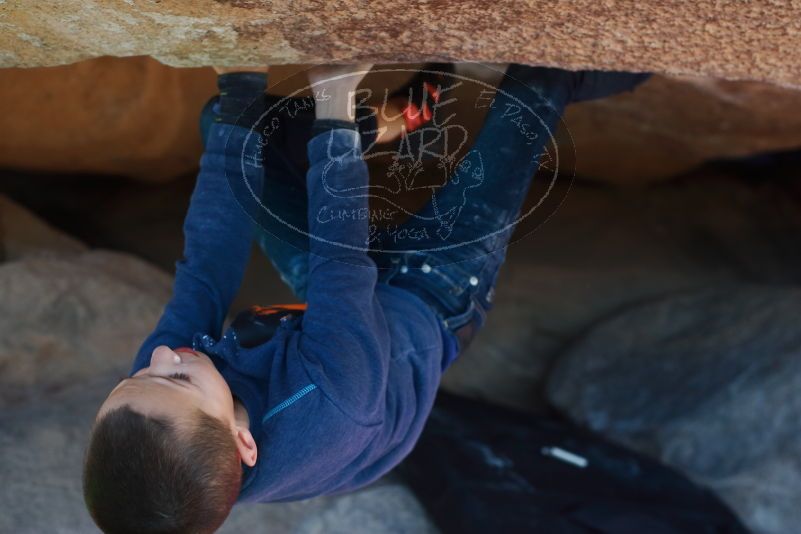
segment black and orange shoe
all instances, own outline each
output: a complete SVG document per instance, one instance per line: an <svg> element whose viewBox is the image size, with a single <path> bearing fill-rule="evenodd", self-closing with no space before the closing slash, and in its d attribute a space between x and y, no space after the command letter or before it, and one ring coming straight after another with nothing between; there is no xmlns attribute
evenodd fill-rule
<svg viewBox="0 0 801 534"><path fill-rule="evenodd" d="M402 108L402 113L405 124L405 134L407 135L421 128L431 121L435 104L439 103L443 87L449 86L448 77L454 70L452 64L446 63L432 63L424 66L408 83L391 94L388 99L406 101Z"/></svg>
<svg viewBox="0 0 801 534"><path fill-rule="evenodd" d="M454 84L448 77L454 70L452 64L431 63L425 66L404 85L389 95L384 105L370 116L357 118L360 130L365 133L372 131L371 141L378 141L374 149L381 152L394 152L407 156L412 156L419 161L442 158L447 144L447 136L431 123L435 115L435 106L441 101L443 90ZM386 107L393 110L386 115L393 117L391 124L387 122L387 117L383 117L383 127L389 129L391 133L384 132L380 138L376 139L378 132L377 113L384 113Z"/></svg>

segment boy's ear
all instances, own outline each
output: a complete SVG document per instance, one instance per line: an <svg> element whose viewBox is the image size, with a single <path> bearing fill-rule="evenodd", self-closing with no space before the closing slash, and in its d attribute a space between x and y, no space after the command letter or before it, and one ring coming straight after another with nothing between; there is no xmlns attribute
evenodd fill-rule
<svg viewBox="0 0 801 534"><path fill-rule="evenodd" d="M251 467L255 465L257 459L258 453L256 444L249 430L241 427L237 427L237 432L235 439L240 457L243 463Z"/></svg>

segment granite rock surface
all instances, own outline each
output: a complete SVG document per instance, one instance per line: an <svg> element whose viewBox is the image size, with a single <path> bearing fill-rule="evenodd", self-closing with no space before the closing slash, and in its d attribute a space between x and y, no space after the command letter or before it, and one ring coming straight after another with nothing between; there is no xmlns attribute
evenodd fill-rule
<svg viewBox="0 0 801 534"><path fill-rule="evenodd" d="M710 76L729 79L769 81L783 85L801 86L801 5L796 1L750 2L707 0L679 4L654 0L578 0L570 2L516 1L400 2L383 0L367 3L351 1L331 3L312 0L196 0L189 2L178 0L40 0L36 2L8 0L0 7L0 66L52 66L100 56L151 55L170 65L183 66L350 62L357 60L383 63L434 60L510 62L558 66L571 69L594 68Z"/></svg>
<svg viewBox="0 0 801 534"><path fill-rule="evenodd" d="M0 130L12 133L0 137L0 166L41 172L119 175L150 182L163 182L194 171L202 153L197 121L202 106L217 92L214 72L209 68L176 69L161 64L149 57L103 58L53 68L7 69L0 71L0 101L7 103L0 117ZM569 106L563 122L575 147L576 172L581 176L609 183L641 185L678 175L708 160L731 158L801 147L801 92L766 83L725 81L708 78L656 76L631 93ZM275 67L270 74L271 91L286 94L289 90L279 82L302 69L298 66ZM455 108L464 122L475 112L464 94Z"/></svg>

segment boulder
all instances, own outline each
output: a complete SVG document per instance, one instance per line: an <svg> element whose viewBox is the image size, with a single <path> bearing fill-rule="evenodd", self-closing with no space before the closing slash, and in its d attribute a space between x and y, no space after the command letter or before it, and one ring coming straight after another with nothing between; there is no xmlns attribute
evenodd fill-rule
<svg viewBox="0 0 801 534"><path fill-rule="evenodd" d="M597 179L610 183L637 185L681 174L706 161L750 156L760 153L801 148L801 92L763 83L727 81L703 78L654 76L631 93L569 106L563 122L571 134L576 149L576 171L579 176Z"/></svg>
<svg viewBox="0 0 801 534"><path fill-rule="evenodd" d="M126 0L41 0L35 3L5 2L0 13L0 66L37 66L65 64L97 56L153 55L167 64L185 66L349 62L393 62L442 60L532 63L570 68L595 68L712 76L721 78L769 81L785 85L801 86L801 56L798 52L801 33L801 5L794 1L750 2L703 0L680 5L656 0L577 0L569 3L538 0L523 3L507 0L489 6L477 0L454 2L423 2L405 5L389 1L328 3L310 0L269 2L258 0L149 0L141 2Z"/></svg>
<svg viewBox="0 0 801 534"><path fill-rule="evenodd" d="M86 247L79 241L49 225L5 196L0 193L0 262L18 259L22 257L42 254L47 255L55 253L75 253L85 251Z"/></svg>
<svg viewBox="0 0 801 534"><path fill-rule="evenodd" d="M51 227L6 197L0 196L0 249L4 252L0 270L0 316L4 317L0 331L0 409L6 410L36 401L46 394L82 387L83 382L105 374L126 375L138 344L155 324L169 295L171 281L169 276L140 260L128 255L104 251L90 251L82 243Z"/></svg>
<svg viewBox="0 0 801 534"><path fill-rule="evenodd" d="M0 165L26 170L65 173L90 173L132 176L148 181L160 181L171 178L196 168L201 151L198 117L203 104L216 92L216 76L211 69L175 69L167 67L150 58L139 57L122 59L102 58L73 65L41 69L8 69L2 72L3 83L0 87L0 100L7 103L0 121L2 131L11 133L0 138Z"/></svg>
<svg viewBox="0 0 801 534"><path fill-rule="evenodd" d="M797 319L801 313L801 287L735 284L672 295L629 307L594 326L558 359L546 385L549 401L573 420L597 432L662 460L715 490L755 532L782 533L795 531L801 519L797 503L801 498L801 463L797 452L801 449L801 399L797 394L801 385L801 335Z"/></svg>
<svg viewBox="0 0 801 534"><path fill-rule="evenodd" d="M127 255L100 251L93 251L64 257L55 256L33 257L0 264L0 316L4 317L0 340L0 406L7 408L35 399L44 391L55 391L80 385L86 377L106 373L126 374L139 345L155 324L168 297L171 281L167 275L140 260Z"/></svg>
<svg viewBox="0 0 801 534"><path fill-rule="evenodd" d="M201 153L197 119L202 106L217 90L213 70L206 68L175 69L147 57L123 58L105 57L56 68L8 69L1 72L7 83L0 85L0 101L13 102L0 117L0 128L14 133L0 138L0 166L34 171L120 175L146 181L165 181L195 170ZM569 106L563 121L575 145L577 173L583 177L619 184L644 184L682 173L705 161L801 147L801 92L764 83L723 81L705 78L655 76L632 93ZM275 84L299 71L299 66L276 67L270 73L271 91L287 93L290 88ZM470 125L475 111L469 104L460 108L460 122ZM487 70L463 67L467 76L486 76Z"/></svg>

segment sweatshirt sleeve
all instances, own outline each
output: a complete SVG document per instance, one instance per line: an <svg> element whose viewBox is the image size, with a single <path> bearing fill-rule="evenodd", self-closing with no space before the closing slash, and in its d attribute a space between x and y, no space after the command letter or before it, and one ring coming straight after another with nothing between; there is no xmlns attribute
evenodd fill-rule
<svg viewBox="0 0 801 534"><path fill-rule="evenodd" d="M144 342L136 356L131 370L131 374L148 365L151 353L156 346L165 345L172 347L191 346L194 334L201 333L218 336L231 303L239 289L250 254L252 238L252 220L243 207L254 195L259 195L262 181L262 167L256 155L260 154L260 137L256 131L222 121L217 117L208 134L205 151L200 161L200 170L183 225L184 241L183 258L177 262L172 295L155 329Z"/></svg>
<svg viewBox="0 0 801 534"><path fill-rule="evenodd" d="M309 170L307 174L309 237L310 248L307 299L308 308L304 315L299 346L307 372L314 383L349 417L360 424L378 424L382 421L389 363L390 344L387 324L375 293L378 269L367 253L369 215L368 196L369 177L367 167L362 157L359 133L351 129L335 128L316 135L308 142Z"/></svg>

